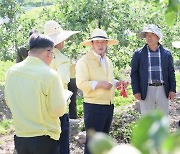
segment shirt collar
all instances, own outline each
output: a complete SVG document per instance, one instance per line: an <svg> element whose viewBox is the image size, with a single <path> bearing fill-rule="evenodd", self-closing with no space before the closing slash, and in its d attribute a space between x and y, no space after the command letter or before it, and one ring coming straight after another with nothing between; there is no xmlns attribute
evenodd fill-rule
<svg viewBox="0 0 180 154"><path fill-rule="evenodd" d="M92 50L97 59L100 61L100 60L105 58L106 54L103 56L103 58L94 51Z"/></svg>
<svg viewBox="0 0 180 154"><path fill-rule="evenodd" d="M30 62L37 63L46 64L48 66L44 61L39 58L33 56L29 56L23 61L26 62Z"/></svg>
<svg viewBox="0 0 180 154"><path fill-rule="evenodd" d="M156 51L152 51L147 44L148 51L149 50L151 52L159 52L159 49L160 45L158 45L158 49L157 47Z"/></svg>

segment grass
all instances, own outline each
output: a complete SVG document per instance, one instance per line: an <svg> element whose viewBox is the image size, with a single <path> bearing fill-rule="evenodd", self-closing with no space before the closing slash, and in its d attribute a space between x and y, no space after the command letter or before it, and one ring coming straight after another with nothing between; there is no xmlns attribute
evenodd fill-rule
<svg viewBox="0 0 180 154"><path fill-rule="evenodd" d="M0 123L0 135L3 135L8 133L14 131L14 127L12 119L7 119L9 120L1 120Z"/></svg>

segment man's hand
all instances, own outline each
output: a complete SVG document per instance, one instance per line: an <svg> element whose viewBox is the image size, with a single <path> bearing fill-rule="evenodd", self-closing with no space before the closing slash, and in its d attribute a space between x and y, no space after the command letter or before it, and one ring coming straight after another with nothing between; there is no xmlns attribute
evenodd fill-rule
<svg viewBox="0 0 180 154"><path fill-rule="evenodd" d="M141 93L138 93L134 94L134 96L137 100L141 100Z"/></svg>
<svg viewBox="0 0 180 154"><path fill-rule="evenodd" d="M99 81L96 87L99 88L107 89L108 90L112 88L113 84L109 82L105 81Z"/></svg>
<svg viewBox="0 0 180 154"><path fill-rule="evenodd" d="M175 96L175 92L169 92L169 94L168 99L172 101L173 100Z"/></svg>
<svg viewBox="0 0 180 154"><path fill-rule="evenodd" d="M119 80L116 84L116 88L120 88L122 85L126 88L127 87L129 83L122 80Z"/></svg>

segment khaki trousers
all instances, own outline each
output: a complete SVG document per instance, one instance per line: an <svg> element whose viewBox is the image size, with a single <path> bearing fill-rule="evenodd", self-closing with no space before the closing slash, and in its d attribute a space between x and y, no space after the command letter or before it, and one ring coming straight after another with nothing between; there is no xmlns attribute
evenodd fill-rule
<svg viewBox="0 0 180 154"><path fill-rule="evenodd" d="M157 109L161 111L166 115L168 116L169 114L169 101L165 94L165 91L164 86L148 86L146 99L145 100L141 100L140 103L141 114L144 115L153 110L157 110Z"/></svg>

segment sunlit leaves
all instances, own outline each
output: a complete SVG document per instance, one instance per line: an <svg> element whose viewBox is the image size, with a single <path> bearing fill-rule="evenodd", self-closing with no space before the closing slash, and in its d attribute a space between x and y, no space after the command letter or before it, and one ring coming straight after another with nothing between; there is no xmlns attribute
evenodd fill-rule
<svg viewBox="0 0 180 154"><path fill-rule="evenodd" d="M167 10L165 14L165 19L168 25L172 27L175 22L176 18L176 13L173 11L171 11Z"/></svg>
<svg viewBox="0 0 180 154"><path fill-rule="evenodd" d="M133 129L132 142L136 148L137 147L142 153L147 154L157 154L161 152L163 146L163 149L167 149L172 148L171 144L174 142L174 139L168 139L170 134L169 133L168 117L163 115L161 112L154 111L142 117L137 124L137 128L136 126L134 130Z"/></svg>
<svg viewBox="0 0 180 154"><path fill-rule="evenodd" d="M163 152L161 153L168 154L166 153L178 154L178 153L180 150L180 132L175 132L177 133L171 134L164 140L164 141L162 145L161 151Z"/></svg>
<svg viewBox="0 0 180 154"><path fill-rule="evenodd" d="M178 0L169 0L169 5L168 3L167 9L165 13L165 18L168 25L172 27L174 24L176 20L176 16L177 17L179 10L180 12L180 1Z"/></svg>

